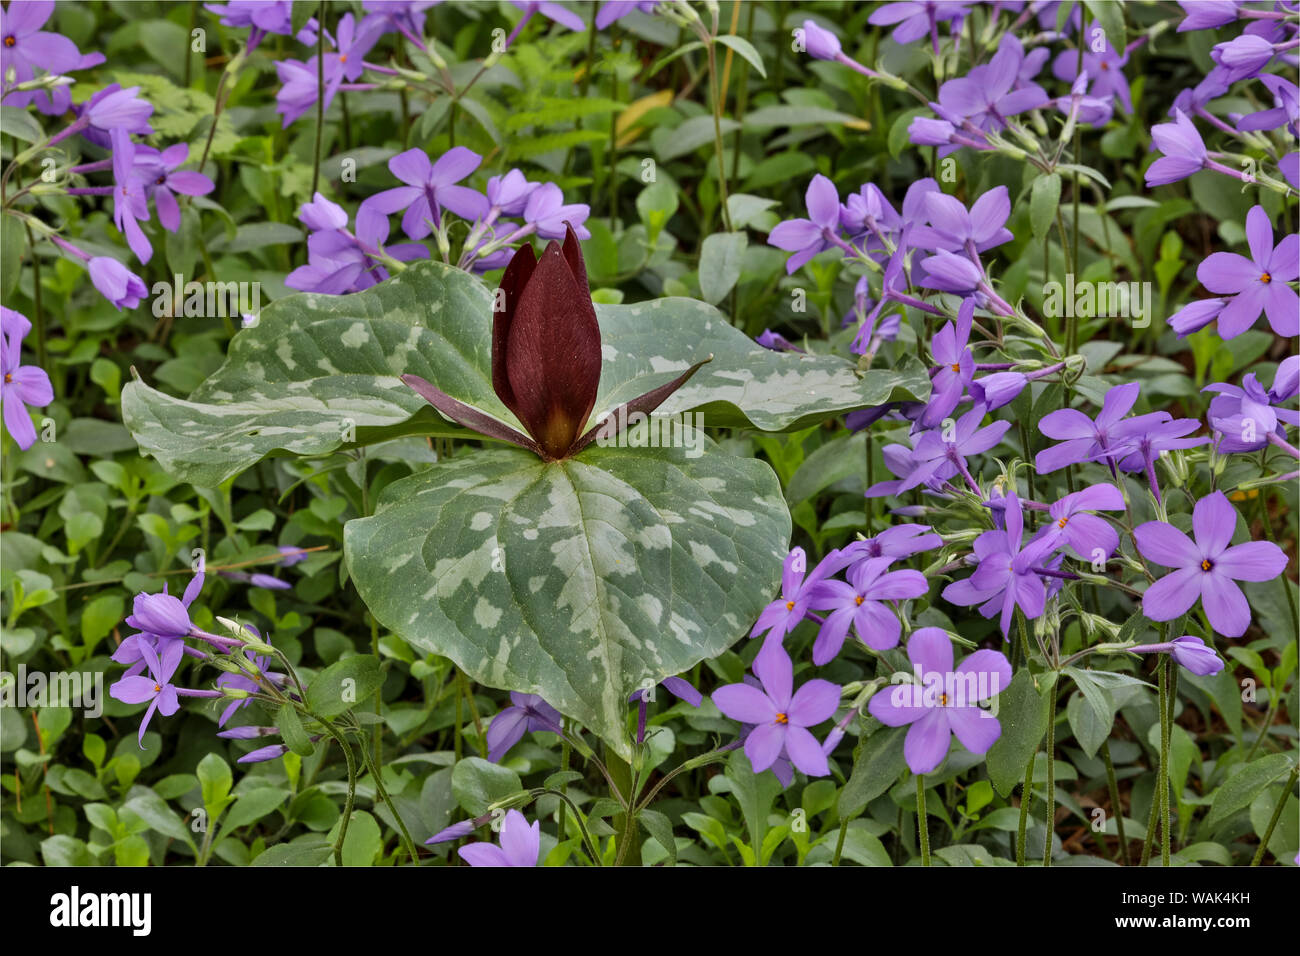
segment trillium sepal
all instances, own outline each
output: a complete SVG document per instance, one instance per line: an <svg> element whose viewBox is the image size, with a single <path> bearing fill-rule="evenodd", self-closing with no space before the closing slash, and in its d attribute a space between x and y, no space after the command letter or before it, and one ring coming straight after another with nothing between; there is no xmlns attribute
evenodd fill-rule
<svg viewBox="0 0 1300 956"><path fill-rule="evenodd" d="M568 223L564 243L552 240L538 259L530 245L522 246L506 267L497 293L492 336L492 386L498 397L524 427L526 434L446 394L424 378L406 373L402 380L448 418L485 436L527 448L548 462L571 458L600 436L613 437L635 411L648 416L713 356L696 363L675 379L625 403L592 427L586 428L597 397L602 362L601 337L578 240Z"/></svg>

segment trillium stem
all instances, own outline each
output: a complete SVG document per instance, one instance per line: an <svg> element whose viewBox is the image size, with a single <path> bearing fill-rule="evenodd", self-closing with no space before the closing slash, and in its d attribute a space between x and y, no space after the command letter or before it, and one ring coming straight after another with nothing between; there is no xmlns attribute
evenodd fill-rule
<svg viewBox="0 0 1300 956"><path fill-rule="evenodd" d="M1265 831L1261 838L1260 844L1250 864L1252 867L1260 865L1262 861L1275 828L1300 774L1300 767L1293 766Z"/></svg>
<svg viewBox="0 0 1300 956"><path fill-rule="evenodd" d="M922 866L929 867L931 863L926 805L925 774L916 774L917 822L918 841L921 855Z"/></svg>

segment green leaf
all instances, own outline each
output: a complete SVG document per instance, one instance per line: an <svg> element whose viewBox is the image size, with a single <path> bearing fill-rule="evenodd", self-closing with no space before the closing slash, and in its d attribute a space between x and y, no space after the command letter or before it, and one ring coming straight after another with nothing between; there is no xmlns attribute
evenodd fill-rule
<svg viewBox="0 0 1300 956"><path fill-rule="evenodd" d="M908 728L881 728L870 735L862 745L862 751L854 765L849 779L840 793L837 812L841 820L848 819L863 809L869 802L888 790L898 781L907 768L903 751L903 740Z"/></svg>
<svg viewBox="0 0 1300 956"><path fill-rule="evenodd" d="M1062 184L1061 177L1056 173L1041 175L1035 179L1031 187L1030 206L1030 221L1034 240L1040 240L1047 235L1055 219L1061 194Z"/></svg>
<svg viewBox="0 0 1300 956"><path fill-rule="evenodd" d="M762 130L780 127L847 125L861 126L862 122L859 118L846 113L814 106L796 105L787 104L760 108L746 114L744 118L744 127L753 130Z"/></svg>
<svg viewBox="0 0 1300 956"><path fill-rule="evenodd" d="M707 302L715 304L723 299L731 290L741 275L743 259L748 243L746 233L742 232L712 234L703 241L698 272L702 295Z"/></svg>
<svg viewBox="0 0 1300 956"><path fill-rule="evenodd" d="M1001 796L1007 797L1023 778L1030 757L1036 750L1046 731L1049 717L1046 699L1035 686L1033 678L1027 669L1021 669L1013 678L1008 688L1000 695L998 716L1002 730L1001 736L988 751L986 764L993 786Z"/></svg>
<svg viewBox="0 0 1300 956"><path fill-rule="evenodd" d="M667 852L669 864L675 866L677 860L675 839L673 835L673 827L668 817L657 811L647 809L641 811L638 815L638 820L654 840L660 844Z"/></svg>
<svg viewBox="0 0 1300 956"><path fill-rule="evenodd" d="M1123 9L1123 4L1112 2L1112 0L1084 0L1084 6L1104 32L1106 40L1112 50L1123 51L1126 45L1126 34ZM1091 24L1087 30L1086 40L1091 44L1094 38L1093 28Z"/></svg>
<svg viewBox="0 0 1300 956"><path fill-rule="evenodd" d="M342 713L360 701L366 700L382 686L385 676L379 661L370 654L356 654L332 664L314 678L307 688L307 705L314 714L328 718Z"/></svg>
<svg viewBox="0 0 1300 956"><path fill-rule="evenodd" d="M279 844L270 847L253 859L252 866L277 866L314 867L322 865L331 859L332 851L330 844L320 837L311 836L291 843Z"/></svg>
<svg viewBox="0 0 1300 956"><path fill-rule="evenodd" d="M755 775L748 758L741 750L732 752L724 772L731 785L731 791L739 804L748 830L750 847L760 851L763 846L769 824L768 819L775 801L784 788L774 774L768 770Z"/></svg>
<svg viewBox="0 0 1300 956"><path fill-rule="evenodd" d="M203 803L210 817L214 819L226 805L233 780L231 769L224 759L215 753L207 753L199 763L195 772L200 782Z"/></svg>
<svg viewBox="0 0 1300 956"><path fill-rule="evenodd" d="M9 215L0 215L0 293L7 298L17 284L21 270L22 257L27 245L25 228L18 219ZM13 107L2 107L4 111Z"/></svg>
<svg viewBox="0 0 1300 956"><path fill-rule="evenodd" d="M309 756L313 753L315 748L304 728L296 707L286 704L281 706L277 715L276 724L280 731L285 744L292 752L302 756Z"/></svg>
<svg viewBox="0 0 1300 956"><path fill-rule="evenodd" d="M34 144L43 140L45 135L40 126L32 116L25 110L11 106L0 106L0 128L5 133L21 141Z"/></svg>
<svg viewBox="0 0 1300 956"><path fill-rule="evenodd" d="M720 35L715 38L715 42L723 44L742 56L745 60L757 70L761 77L766 78L766 71L760 55L755 47L748 41L738 36L732 35Z"/></svg>
<svg viewBox="0 0 1300 956"><path fill-rule="evenodd" d="M490 352L491 295L477 278L439 263L419 263L370 290L344 297L300 293L265 306L258 325L237 333L225 363L186 400L172 397L134 380L122 392L122 416L145 454L153 455L171 475L204 487L215 487L270 454L319 455L404 434L465 436L472 433L443 419L398 378L406 372L421 376L449 395L517 428L521 427L492 390ZM710 353L715 358L658 409L659 416L702 411L708 425L780 431L797 430L843 413L891 400L928 398L930 381L918 364L859 373L854 363L840 357L779 353L759 347L708 304L692 299L666 298L630 305L597 305L604 361L596 409L600 414L671 380Z"/></svg>
<svg viewBox="0 0 1300 956"><path fill-rule="evenodd" d="M1234 770L1215 793L1206 825L1212 831L1230 816L1240 810L1247 808L1259 793L1280 776L1291 769L1295 763L1294 756L1285 752L1265 756Z"/></svg>
<svg viewBox="0 0 1300 956"><path fill-rule="evenodd" d="M267 787L263 786L247 792L241 795L231 808L222 824L223 832L258 821L281 806L291 795L289 791L276 787Z"/></svg>
<svg viewBox="0 0 1300 956"><path fill-rule="evenodd" d="M765 463L723 455L699 430L701 457L689 457L690 448L590 447L573 460L547 463L518 449L472 451L386 487L372 517L350 521L345 528L345 555L358 592L380 623L422 651L449 657L479 684L536 694L594 731L626 759L632 755L624 721L628 696L648 679L655 684L725 650L746 632L776 587L791 525L775 476ZM644 425L625 435L630 443L645 435Z"/></svg>
<svg viewBox="0 0 1300 956"><path fill-rule="evenodd" d="M150 828L168 837L181 841L194 851L194 847L189 829L181 819L167 804L162 798L152 791L142 787L136 787L134 795L121 807L125 811L129 811L148 824Z"/></svg>
<svg viewBox="0 0 1300 956"><path fill-rule="evenodd" d="M477 757L469 757L458 762L452 770L451 786L453 795L461 808L472 817L484 816L491 804L524 790L518 773L510 769Z"/></svg>

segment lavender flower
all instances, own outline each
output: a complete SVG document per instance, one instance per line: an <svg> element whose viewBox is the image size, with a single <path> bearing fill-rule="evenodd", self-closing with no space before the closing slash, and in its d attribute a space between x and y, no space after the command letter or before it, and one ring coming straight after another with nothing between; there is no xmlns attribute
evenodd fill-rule
<svg viewBox="0 0 1300 956"><path fill-rule="evenodd" d="M1106 558L1114 553L1119 543L1118 533L1107 521L1090 513L1097 510L1124 511L1126 506L1123 495L1114 484L1097 484L1062 498L1049 507L1049 515L1053 520L1040 530L1036 539L1048 543L1053 550L1065 546L1084 559L1091 561L1098 551Z"/></svg>
<svg viewBox="0 0 1300 956"><path fill-rule="evenodd" d="M888 570L893 558L881 557L855 562L846 573L847 583L837 580L821 580L814 585L811 600L812 608L830 611L822 624L813 648L813 663L821 667L838 655L851 626L855 627L862 642L875 650L886 650L897 646L902 631L898 618L885 602L921 597L929 590L928 582L920 572L912 570Z"/></svg>
<svg viewBox="0 0 1300 956"><path fill-rule="evenodd" d="M1285 553L1273 542L1253 541L1230 547L1238 516L1223 492L1217 491L1197 501L1193 511L1194 540L1172 525L1158 520L1144 523L1133 531L1140 554L1154 563L1177 569L1149 585L1142 599L1142 612L1153 621L1170 621L1187 612L1199 599L1213 629L1226 637L1238 637L1245 633L1251 619L1250 607L1235 581L1269 581L1281 574L1289 561Z"/></svg>
<svg viewBox="0 0 1300 956"><path fill-rule="evenodd" d="M1270 432L1285 439L1285 424L1300 425L1300 414L1294 410L1276 407L1296 395L1297 376L1300 372L1300 356L1290 356L1279 367L1272 389L1265 390L1253 372L1243 376L1241 387L1218 382L1203 389L1220 393L1211 401L1207 417L1212 428L1221 435L1216 448L1222 454L1256 451L1268 444Z"/></svg>
<svg viewBox="0 0 1300 956"><path fill-rule="evenodd" d="M584 224L590 214L589 205L580 203L564 204L561 188L553 183L544 183L530 194L523 213L524 221L533 226L540 238L562 240L565 236L566 224L571 225L577 238L585 241L592 236Z"/></svg>
<svg viewBox="0 0 1300 956"><path fill-rule="evenodd" d="M161 594L140 593L135 596L132 615L127 617L125 623L129 626L164 639L180 639L189 635L193 626L190 619L188 609L201 591L204 580L204 572L198 572L191 580L180 599L168 594L166 583Z"/></svg>
<svg viewBox="0 0 1300 956"><path fill-rule="evenodd" d="M1186 635L1164 643L1135 646L1127 649L1133 653L1170 653L1178 664L1197 676L1211 676L1223 670L1225 664L1212 647L1208 647L1200 637Z"/></svg>
<svg viewBox="0 0 1300 956"><path fill-rule="evenodd" d="M805 198L809 219L797 218L780 223L769 233L768 244L792 253L786 264L787 274L791 274L819 253L832 246L840 223L840 206L838 193L832 181L824 175L815 175L807 188Z"/></svg>
<svg viewBox="0 0 1300 956"><path fill-rule="evenodd" d="M978 705L1006 689L1011 679L1011 668L1003 653L991 650L979 650L966 657L954 671L952 642L940 627L924 627L913 633L907 643L907 653L914 667L915 684L895 684L874 694L868 703L869 713L888 727L911 725L904 740L904 757L913 774L932 773L945 760L953 734L971 753L984 755L1001 735L1001 725L995 716Z"/></svg>
<svg viewBox="0 0 1300 956"><path fill-rule="evenodd" d="M985 452L996 446L1010 426L1010 421L996 421L984 427L979 427L987 411L983 406L977 405L957 419L952 429L938 428L927 431L919 437L911 455L913 469L900 483L898 491L906 491L938 475L945 466L951 467L949 474L962 473L970 485L977 487L967 468L965 457Z"/></svg>
<svg viewBox="0 0 1300 956"><path fill-rule="evenodd" d="M44 407L53 401L54 396L48 373L36 366L21 365L21 343L31 328L30 320L14 310L0 306L0 404L6 429L21 449L28 449L35 443L37 435L27 410L27 406Z"/></svg>
<svg viewBox="0 0 1300 956"><path fill-rule="evenodd" d="M209 177L199 172L178 170L188 157L189 146L183 142L171 146L161 152L146 146L135 146L135 170L145 185L146 194L153 199L160 223L169 231L174 233L179 229L181 217L175 193L192 196L206 195L215 189L215 185Z"/></svg>
<svg viewBox="0 0 1300 956"><path fill-rule="evenodd" d="M128 704L139 704L149 700L149 705L141 722L138 733L138 745L143 749L143 736L155 711L165 716L172 716L179 708L177 688L170 682L184 654L183 641L166 641L158 654L149 645L141 645L141 653L149 672L150 676L125 676L110 686L109 693L113 698Z"/></svg>
<svg viewBox="0 0 1300 956"><path fill-rule="evenodd" d="M1247 215L1245 229L1251 258L1227 252L1214 252L1199 265L1197 272L1198 279L1210 291L1228 296L1225 306L1218 315L1218 328L1221 338L1230 339L1253 326L1262 312L1266 314L1269 324L1278 335L1289 336L1300 334L1300 297L1288 284L1300 277L1300 234L1291 233L1274 246L1271 219L1262 206L1255 205Z"/></svg>
<svg viewBox="0 0 1300 956"><path fill-rule="evenodd" d="M548 731L563 736L562 715L538 695L515 692L510 692L512 706L504 709L495 716L489 726L486 736L489 749L488 760L498 764L506 753L529 732Z"/></svg>
<svg viewBox="0 0 1300 956"><path fill-rule="evenodd" d="M402 224L406 236L416 240L423 238L442 226L441 210L445 208L471 221L487 212L487 200L477 191L455 184L472 173L482 161L482 157L465 147L454 147L432 164L424 151L417 148L401 153L389 160L388 166L393 175L406 184L374 195L364 201L358 214L358 226L369 215L388 215L405 209Z"/></svg>
<svg viewBox="0 0 1300 956"><path fill-rule="evenodd" d="M744 683L725 685L714 692L712 699L720 711L732 719L756 725L745 741L744 750L756 774L772 766L784 750L795 767L809 776L824 776L830 773L826 757L819 743L807 729L829 719L839 705L840 687L825 680L814 679L803 684L797 692L793 692L793 666L789 656L779 644L768 643L754 661L753 670L762 683L762 690Z"/></svg>
<svg viewBox="0 0 1300 956"><path fill-rule="evenodd" d="M458 853L462 859L472 867L534 867L539 864L540 850L540 821L535 821L530 825L520 811L511 809L506 814L500 828L500 846L489 843L472 843L459 848Z"/></svg>

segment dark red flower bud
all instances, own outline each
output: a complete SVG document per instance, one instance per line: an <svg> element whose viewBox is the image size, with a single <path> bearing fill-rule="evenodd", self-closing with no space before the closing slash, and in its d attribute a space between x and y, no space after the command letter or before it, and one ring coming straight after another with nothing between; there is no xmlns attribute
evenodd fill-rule
<svg viewBox="0 0 1300 956"><path fill-rule="evenodd" d="M505 406L519 419L531 438L449 396L418 376L402 375L403 380L448 417L483 434L528 448L547 460L559 460L577 453L596 437L598 426L583 432L596 401L602 362L600 331L591 298L583 259L576 235L568 225L563 245L553 239L538 260L530 244L522 247L505 268L496 302L492 334L492 377L494 390ZM648 414L696 372L701 361L677 379L627 403L626 409Z"/></svg>

